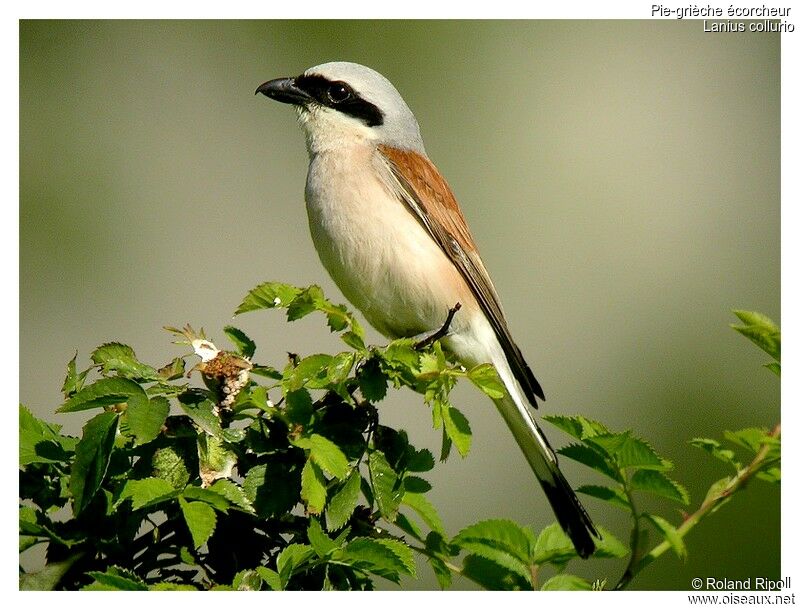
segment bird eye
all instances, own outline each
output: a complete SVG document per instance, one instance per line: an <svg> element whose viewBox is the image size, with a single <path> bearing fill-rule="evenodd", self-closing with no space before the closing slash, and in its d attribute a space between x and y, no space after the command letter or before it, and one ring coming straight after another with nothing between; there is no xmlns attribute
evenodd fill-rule
<svg viewBox="0 0 800 610"><path fill-rule="evenodd" d="M327 90L327 97L331 103L337 104L345 101L351 97L351 91L348 86L342 83L332 83Z"/></svg>

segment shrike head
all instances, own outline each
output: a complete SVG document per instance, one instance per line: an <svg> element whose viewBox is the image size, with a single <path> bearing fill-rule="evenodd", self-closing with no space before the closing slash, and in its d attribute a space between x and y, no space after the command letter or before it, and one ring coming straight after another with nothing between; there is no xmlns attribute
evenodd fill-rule
<svg viewBox="0 0 800 610"><path fill-rule="evenodd" d="M281 102L292 104L297 108L299 121L305 133L308 147L311 153L367 142L391 146L424 154L424 148L417 121L410 109L393 85L379 73L365 66L348 62L331 62L312 67L297 77L273 79L263 84L255 91Z"/></svg>

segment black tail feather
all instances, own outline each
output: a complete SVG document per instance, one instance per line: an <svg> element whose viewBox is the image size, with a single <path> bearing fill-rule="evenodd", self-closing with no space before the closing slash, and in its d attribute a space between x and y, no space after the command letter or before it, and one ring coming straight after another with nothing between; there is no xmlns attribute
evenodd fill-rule
<svg viewBox="0 0 800 610"><path fill-rule="evenodd" d="M553 480L547 480L539 477L540 482L561 527L570 538L579 556L585 559L594 553L596 546L592 536L601 538L589 516L557 465L550 470Z"/></svg>

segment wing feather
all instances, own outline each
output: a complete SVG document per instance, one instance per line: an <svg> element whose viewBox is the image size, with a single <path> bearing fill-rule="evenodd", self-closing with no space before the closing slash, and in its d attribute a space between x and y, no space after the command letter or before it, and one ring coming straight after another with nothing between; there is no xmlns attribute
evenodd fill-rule
<svg viewBox="0 0 800 610"><path fill-rule="evenodd" d="M536 406L536 397L545 399L542 389L511 336L497 293L481 260L471 233L455 198L448 184L435 167L425 156L415 152L382 145L378 147L379 153L389 169L404 202L458 270L472 292L491 325L508 360L509 364L531 405Z"/></svg>

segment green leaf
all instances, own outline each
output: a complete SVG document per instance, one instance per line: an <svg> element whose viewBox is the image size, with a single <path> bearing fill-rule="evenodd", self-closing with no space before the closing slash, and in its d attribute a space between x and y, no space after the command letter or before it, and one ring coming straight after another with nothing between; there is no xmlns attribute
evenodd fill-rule
<svg viewBox="0 0 800 610"><path fill-rule="evenodd" d="M585 418L581 416L565 416L547 415L542 418L554 425L571 436L582 441L595 436L606 434L610 431L602 424L596 421Z"/></svg>
<svg viewBox="0 0 800 610"><path fill-rule="evenodd" d="M361 479L358 469L354 469L341 488L331 499L325 514L326 518L326 523L328 531L336 531L342 528L350 518L354 511L358 501Z"/></svg>
<svg viewBox="0 0 800 610"><path fill-rule="evenodd" d="M413 493L406 491L402 498L402 504L406 505L414 510L432 530L445 535L443 523L435 508L422 493Z"/></svg>
<svg viewBox="0 0 800 610"><path fill-rule="evenodd" d="M381 400L385 397L388 387L386 374L381 369L379 360L373 356L357 369L356 378L363 395L366 400L372 402L376 402Z"/></svg>
<svg viewBox="0 0 800 610"><path fill-rule="evenodd" d="M298 501L301 489L300 469L275 461L248 469L242 487L246 497L252 504L259 517L265 519L282 515L291 511Z"/></svg>
<svg viewBox="0 0 800 610"><path fill-rule="evenodd" d="M154 454L152 462L153 466L153 475L158 478L165 480L176 489L181 489L186 486L191 476L187 467L186 458L187 457L173 447L165 447L157 450Z"/></svg>
<svg viewBox="0 0 800 610"><path fill-rule="evenodd" d="M612 534L604 528L598 527L598 531L601 537L599 540L596 540L596 549L594 557L601 558L621 558L626 556L630 553L628 547L620 541Z"/></svg>
<svg viewBox="0 0 800 610"><path fill-rule="evenodd" d="M335 556L337 560L357 568L368 571L393 581L397 582L401 574L414 576L416 572L413 557L409 548L401 542L387 539L377 539L361 537L351 541Z"/></svg>
<svg viewBox="0 0 800 610"><path fill-rule="evenodd" d="M349 464L345 455L337 445L328 439L318 434L312 434L310 438L310 458L325 471L334 477L340 480L344 479L347 475L349 471Z"/></svg>
<svg viewBox="0 0 800 610"><path fill-rule="evenodd" d="M296 391L288 392L285 395L285 413L291 422L300 424L306 426L310 422L313 411L313 402L309 393L304 387Z"/></svg>
<svg viewBox="0 0 800 610"><path fill-rule="evenodd" d="M323 558L338 547L332 539L326 535L317 519L311 518L307 533L308 539L318 557Z"/></svg>
<svg viewBox="0 0 800 610"><path fill-rule="evenodd" d="M69 457L65 447L66 443L72 443L59 433L60 426L49 424L35 417L27 408L20 404L18 421L19 427L19 465L23 466L34 463L52 463L65 462Z"/></svg>
<svg viewBox="0 0 800 610"><path fill-rule="evenodd" d="M781 335L779 327L770 319L762 314L755 312L751 312L739 310L734 310L734 314L744 323L745 326L731 325L733 329L745 336L780 363L781 355Z"/></svg>
<svg viewBox="0 0 800 610"><path fill-rule="evenodd" d="M252 358L256 349L256 345L253 340L248 337L243 331L235 327L228 325L222 329L235 346L238 354L248 359Z"/></svg>
<svg viewBox="0 0 800 610"><path fill-rule="evenodd" d="M147 585L133 572L114 566L110 566L105 572L91 571L86 574L93 578L94 582L82 588L82 590L103 591L144 591L148 590Z"/></svg>
<svg viewBox="0 0 800 610"><path fill-rule="evenodd" d="M511 520L493 519L480 522L463 529L453 538L452 543L472 553L488 559L513 572L527 581L530 581L530 566L532 562L533 552L529 545L529 534Z"/></svg>
<svg viewBox="0 0 800 610"><path fill-rule="evenodd" d="M307 510L310 514L319 515L324 510L327 494L325 478L320 468L310 458L303 468L301 475L301 486L300 495L302 499L306 504Z"/></svg>
<svg viewBox="0 0 800 610"><path fill-rule="evenodd" d="M230 477L237 460L237 456L224 441L218 438L204 434L198 434L197 439L198 456L200 477L204 485L208 486L216 480Z"/></svg>
<svg viewBox="0 0 800 610"><path fill-rule="evenodd" d="M186 501L181 497L179 501L184 518L191 534L195 549L199 548L205 544L213 533L216 526L216 514L213 508L204 502L199 501L191 502Z"/></svg>
<svg viewBox="0 0 800 610"><path fill-rule="evenodd" d="M37 572L21 574L19 578L19 589L25 591L50 591L54 590L62 578L67 573L74 563L84 555L83 551L71 555L66 559L61 561L49 563L41 570Z"/></svg>
<svg viewBox="0 0 800 610"><path fill-rule="evenodd" d="M227 513L227 511L230 507L230 503L225 496L210 489L194 486L190 486L183 489L182 497L187 500L196 500L204 502L219 512Z"/></svg>
<svg viewBox="0 0 800 610"><path fill-rule="evenodd" d="M639 470L632 475L630 482L631 488L635 490L645 491L657 495L679 502L685 505L689 505L689 494L685 487L668 477L662 472L654 470Z"/></svg>
<svg viewBox="0 0 800 610"><path fill-rule="evenodd" d="M62 388L62 392L65 398L69 398L73 394L81 390L83 386L86 377L90 369L88 369L78 374L76 370L76 366L77 352L69 362L67 366L67 373Z"/></svg>
<svg viewBox="0 0 800 610"><path fill-rule="evenodd" d="M117 429L118 414L114 412L104 412L92 418L84 427L82 437L76 446L75 457L71 471L69 487L73 497L73 512L78 516L90 502L101 485L110 461Z"/></svg>
<svg viewBox="0 0 800 610"><path fill-rule="evenodd" d="M152 441L159 435L169 413L170 407L169 402L164 396L157 396L149 400L139 400L131 401L126 412L128 425L135 438L135 445L140 445Z"/></svg>
<svg viewBox="0 0 800 610"><path fill-rule="evenodd" d="M133 511L159 503L161 501L168 500L176 496L175 488L166 480L154 477L150 477L140 480L127 480L114 506L117 507L124 501L130 498L132 503L131 507Z"/></svg>
<svg viewBox="0 0 800 610"><path fill-rule="evenodd" d="M505 394L506 390L495 369L491 364L481 364L471 369L468 373L469 379L482 391L488 396L493 399L501 399Z"/></svg>
<svg viewBox="0 0 800 610"><path fill-rule="evenodd" d="M780 363L776 362L771 362L773 363L768 363L764 365L762 366L764 366L774 373L779 377L781 376L781 367Z"/></svg>
<svg viewBox="0 0 800 610"><path fill-rule="evenodd" d="M741 467L740 463L735 458L735 454L732 450L724 448L719 442L713 439L705 438L694 438L688 443L693 446L702 449L714 457L732 466L738 471Z"/></svg>
<svg viewBox="0 0 800 610"><path fill-rule="evenodd" d="M642 512L642 516L652 523L669 543L679 558L685 560L688 555L686 547L683 540L675 527L670 524L667 520L657 515Z"/></svg>
<svg viewBox="0 0 800 610"><path fill-rule="evenodd" d="M147 397L143 389L136 383L128 379L117 377L103 379L83 388L56 410L59 414L103 407L126 402L133 398L144 401Z"/></svg>
<svg viewBox="0 0 800 610"><path fill-rule="evenodd" d="M232 481L227 479L220 479L213 483L208 489L211 491L221 495L227 499L231 504L245 512L254 514L255 511L252 503L241 487Z"/></svg>
<svg viewBox="0 0 800 610"><path fill-rule="evenodd" d="M558 450L557 453L574 460L607 476L618 482L622 482L623 478L614 465L609 462L609 458L605 457L599 450L584 444L570 444Z"/></svg>
<svg viewBox="0 0 800 610"><path fill-rule="evenodd" d="M232 588L237 591L258 591L261 589L262 579L256 570L248 569L239 572L235 575L232 584Z"/></svg>
<svg viewBox="0 0 800 610"><path fill-rule="evenodd" d="M530 580L521 578L514 572L504 568L493 561L480 556L472 554L465 556L462 567L462 575L479 584L485 589L490 591L511 590L531 590Z"/></svg>
<svg viewBox="0 0 800 610"><path fill-rule="evenodd" d="M599 435L593 437L587 442L593 446L599 447L613 457L617 467L621 469L630 468L636 468L662 470L668 470L673 467L669 462L661 458L647 442L633 436L628 432L623 433Z"/></svg>
<svg viewBox="0 0 800 610"><path fill-rule="evenodd" d="M431 470L434 468L435 462L433 455L428 449L415 450L414 448L409 448L406 469L411 472L426 472Z"/></svg>
<svg viewBox="0 0 800 610"><path fill-rule="evenodd" d="M396 472L390 466L383 452L376 450L369 453L368 465L375 498L381 515L389 522L394 521L403 494L403 490Z"/></svg>
<svg viewBox="0 0 800 610"><path fill-rule="evenodd" d="M285 391L293 391L298 390L303 387L310 389L317 389L326 388L328 383L328 368L333 359L332 356L325 354L316 354L302 359L294 368L290 370L284 381L284 387Z"/></svg>
<svg viewBox="0 0 800 610"><path fill-rule="evenodd" d="M239 315L246 312L262 309L268 309L280 307L284 308L290 306L295 297L301 292L298 288L287 284L276 282L267 282L256 287L248 292L244 299L237 309L234 315Z"/></svg>
<svg viewBox="0 0 800 610"><path fill-rule="evenodd" d="M344 382L348 377L355 362L355 354L351 352L341 352L332 358L327 368L327 374L328 382L335 385Z"/></svg>
<svg viewBox="0 0 800 610"><path fill-rule="evenodd" d="M256 567L256 571L266 585L272 590L282 590L283 586L279 574L273 570L262 566Z"/></svg>
<svg viewBox="0 0 800 610"><path fill-rule="evenodd" d="M281 589L285 588L295 570L303 565L316 554L310 545L300 544L290 544L281 551L277 558L276 563L277 570L280 576L281 585Z"/></svg>
<svg viewBox="0 0 800 610"><path fill-rule="evenodd" d="M545 582L541 587L541 591L587 591L592 590L592 585L589 581L577 576L569 574L557 574Z"/></svg>
<svg viewBox="0 0 800 610"><path fill-rule="evenodd" d="M181 378L185 372L185 360L180 357L176 357L169 363L157 370L160 377L166 380L173 380Z"/></svg>
<svg viewBox="0 0 800 610"><path fill-rule="evenodd" d="M456 448L461 456L465 457L468 453L471 445L472 435L468 421L459 410L444 402L442 412L444 427L448 437Z"/></svg>
<svg viewBox="0 0 800 610"><path fill-rule="evenodd" d="M558 565L563 564L578 556L570 539L557 523L546 526L540 533L536 541L534 552L534 563L539 564L550 563Z"/></svg>
<svg viewBox="0 0 800 610"><path fill-rule="evenodd" d="M723 436L729 441L747 449L754 453L758 453L763 445L781 446L779 439L771 437L766 428L747 428L736 431L724 431Z"/></svg>
<svg viewBox="0 0 800 610"><path fill-rule="evenodd" d="M214 412L214 402L197 393L187 392L179 396L179 405L184 412L196 423L199 428L208 434L218 438L222 438L222 430L219 418Z"/></svg>
<svg viewBox="0 0 800 610"><path fill-rule="evenodd" d="M160 376L154 368L139 361L131 347L120 343L112 342L100 346L91 354L91 358L94 363L101 366L103 375L107 376L114 371L121 377L151 381L157 381Z"/></svg>
<svg viewBox="0 0 800 610"><path fill-rule="evenodd" d="M605 486L593 485L584 485L576 489L576 491L605 501L611 504L629 512L631 509L630 504L624 492L619 487L610 488ZM652 471L639 471L642 472L654 472Z"/></svg>

